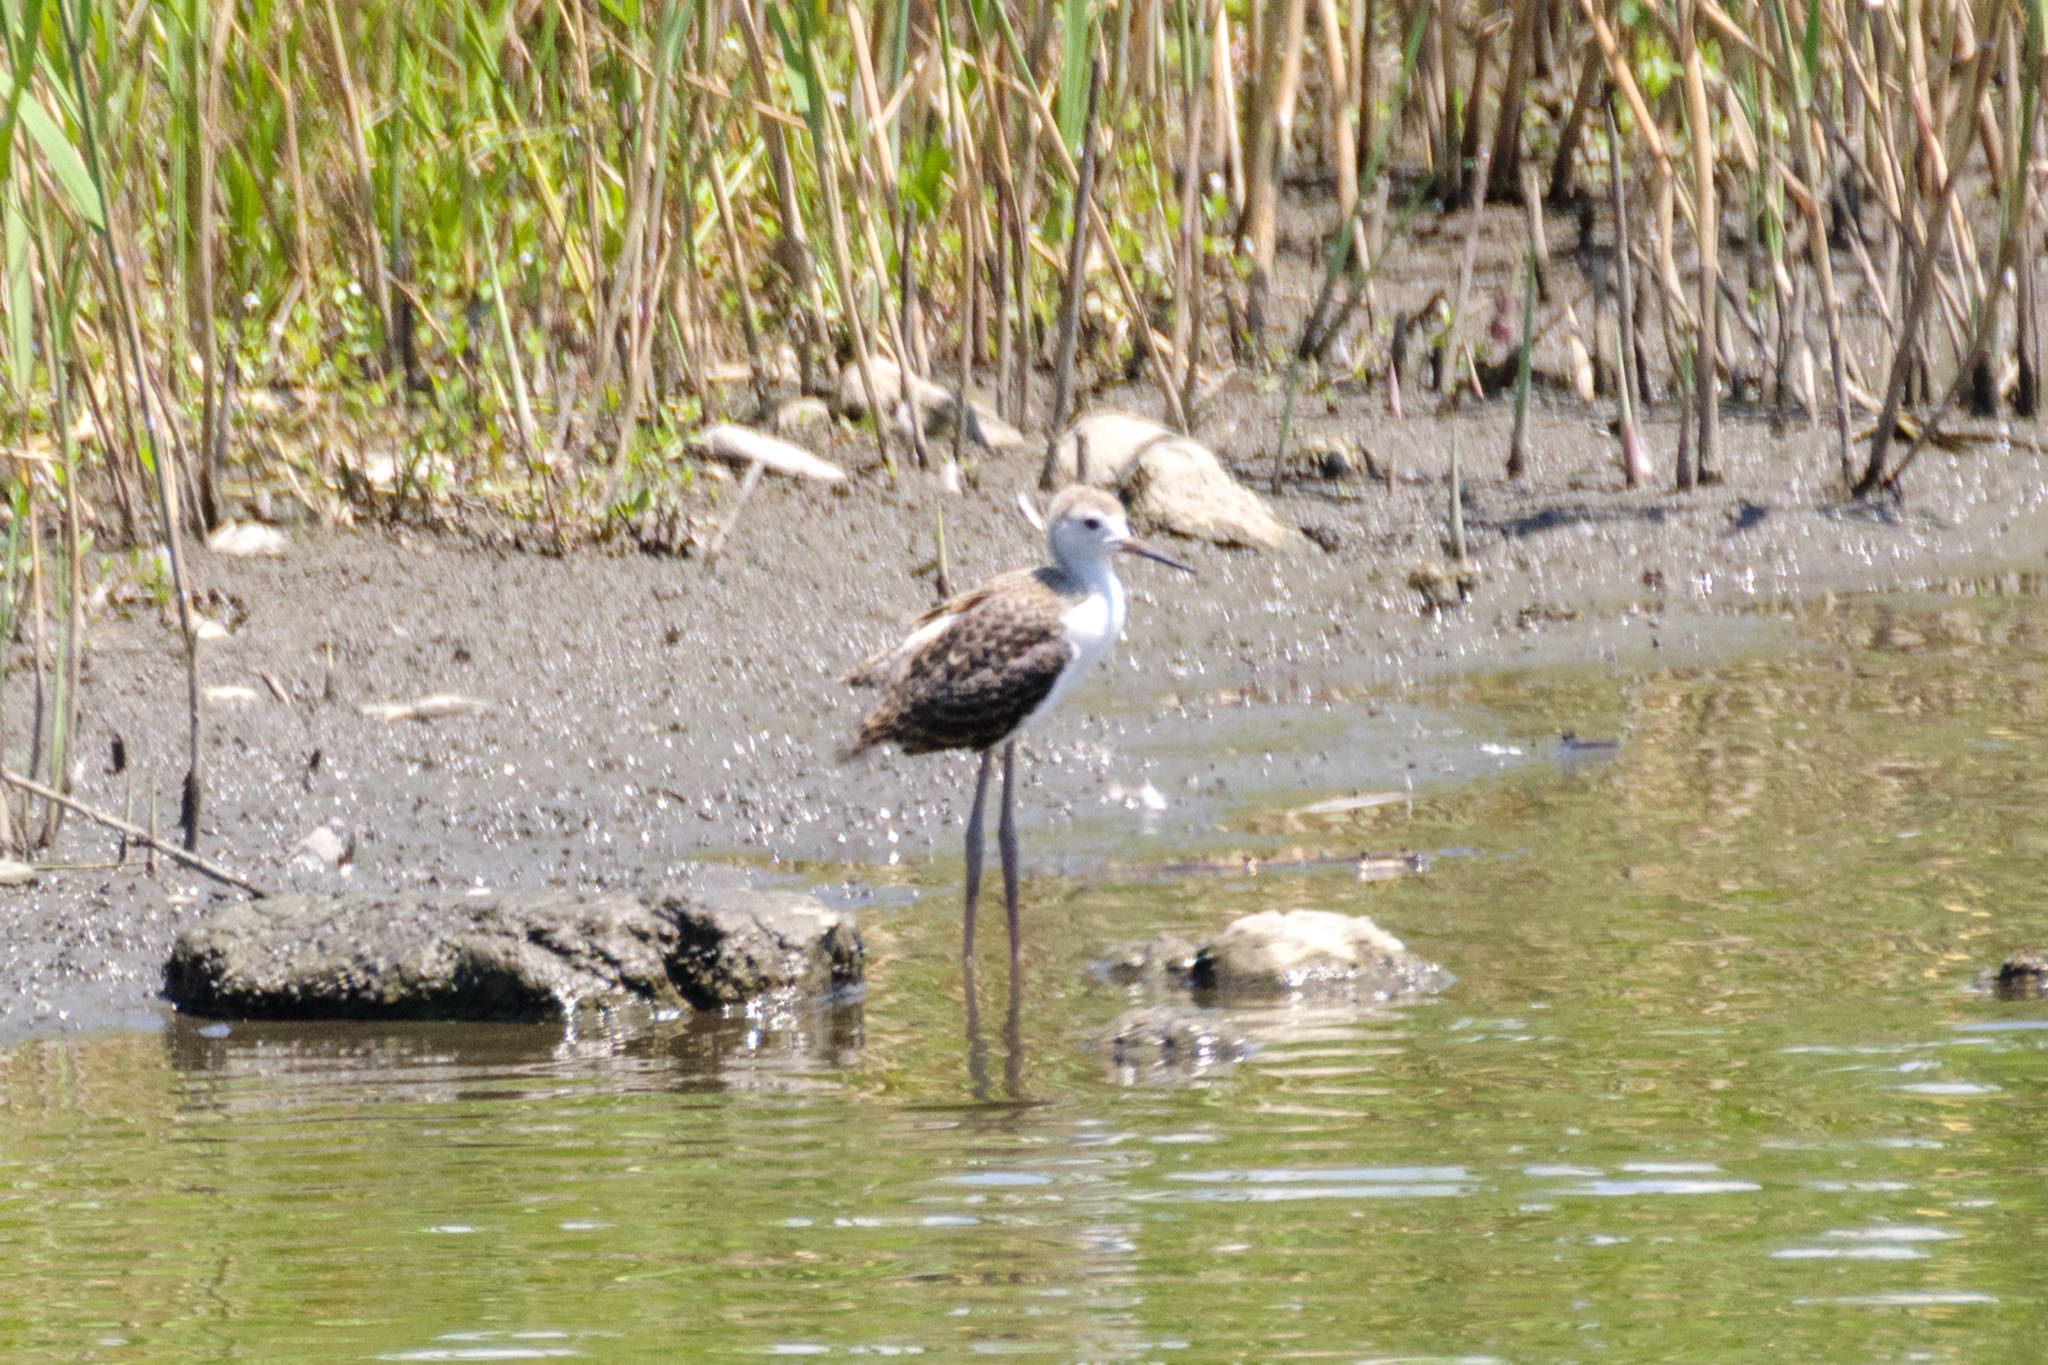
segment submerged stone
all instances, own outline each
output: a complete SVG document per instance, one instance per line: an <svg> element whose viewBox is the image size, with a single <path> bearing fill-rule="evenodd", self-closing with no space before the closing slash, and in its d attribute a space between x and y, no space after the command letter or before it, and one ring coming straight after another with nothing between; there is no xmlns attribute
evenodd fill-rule
<svg viewBox="0 0 2048 1365"><path fill-rule="evenodd" d="M1185 988L1191 977L1196 951L1194 943L1167 932L1148 940L1134 940L1111 948L1095 965L1096 974L1111 983L1127 987L1150 986Z"/></svg>
<svg viewBox="0 0 2048 1365"><path fill-rule="evenodd" d="M1197 953L1192 978L1198 991L1238 999L1310 997L1361 1000L1385 1000L1437 992L1454 980L1446 970L1419 957L1368 918L1321 911L1266 911L1236 920Z"/></svg>
<svg viewBox="0 0 2048 1365"><path fill-rule="evenodd" d="M1123 1079L1155 1081L1190 1078L1243 1059L1250 1050L1250 1043L1222 1012L1175 1004L1162 1004L1130 1009L1113 1021L1102 1037L1102 1049L1113 1070Z"/></svg>
<svg viewBox="0 0 2048 1365"><path fill-rule="evenodd" d="M2002 962L1990 984L1993 994L1998 998L2008 1000L2030 1000L2048 997L2048 951L2035 950L2015 954Z"/></svg>
<svg viewBox="0 0 2048 1365"><path fill-rule="evenodd" d="M179 935L165 968L165 993L178 1008L196 1014L250 1018L566 1019L583 1006L641 1002L656 1008L716 1009L773 994L820 995L861 980L864 953L851 915L799 893L743 890L709 894L665 888L643 896L622 893L502 892L481 896L416 893L325 898L297 895L223 906L210 920Z"/></svg>

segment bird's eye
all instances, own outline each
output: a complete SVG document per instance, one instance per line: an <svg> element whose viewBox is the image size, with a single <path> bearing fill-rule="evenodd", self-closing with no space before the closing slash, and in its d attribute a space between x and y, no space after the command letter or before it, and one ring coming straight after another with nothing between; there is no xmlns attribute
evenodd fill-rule
<svg viewBox="0 0 2048 1365"><path fill-rule="evenodd" d="M1090 516L1084 519L1083 524L1086 528L1092 531L1101 529L1103 525L1102 518L1095 516Z"/></svg>

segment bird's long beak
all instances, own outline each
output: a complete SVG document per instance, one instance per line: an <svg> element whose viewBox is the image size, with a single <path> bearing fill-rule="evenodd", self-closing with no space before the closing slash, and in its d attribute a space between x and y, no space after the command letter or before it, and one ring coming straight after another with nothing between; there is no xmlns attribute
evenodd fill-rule
<svg viewBox="0 0 2048 1365"><path fill-rule="evenodd" d="M1120 542L1118 548L1123 552L1153 560L1192 576L1197 573L1191 566L1167 556L1136 537L1127 537Z"/></svg>

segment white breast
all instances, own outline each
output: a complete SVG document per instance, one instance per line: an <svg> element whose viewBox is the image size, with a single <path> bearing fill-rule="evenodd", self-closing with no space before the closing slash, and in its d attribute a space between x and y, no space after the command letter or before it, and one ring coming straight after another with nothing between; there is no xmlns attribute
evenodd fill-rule
<svg viewBox="0 0 2048 1365"><path fill-rule="evenodd" d="M1091 585L1090 594L1063 613L1062 622L1073 660L1061 674L1047 698L1034 713L1034 719L1053 709L1090 669L1109 652L1121 635L1126 615L1126 600L1120 581L1105 567L1100 579Z"/></svg>

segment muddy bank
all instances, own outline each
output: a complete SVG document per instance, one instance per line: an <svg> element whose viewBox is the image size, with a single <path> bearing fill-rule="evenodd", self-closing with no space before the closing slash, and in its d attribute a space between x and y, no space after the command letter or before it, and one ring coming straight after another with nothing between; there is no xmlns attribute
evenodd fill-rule
<svg viewBox="0 0 2048 1365"><path fill-rule="evenodd" d="M866 862L954 858L971 775L967 759L832 761L862 704L836 678L932 600L933 512L941 505L956 585L1038 556L1038 537L1013 506L1037 470L1033 452L984 460L960 496L917 474L892 484L867 465L871 446L848 432L824 450L857 471L846 485L764 484L718 566L624 552L553 559L419 538L295 531L292 553L270 561L195 555L195 577L238 624L204 649L204 683L240 690L207 705L206 849L264 883L299 890L600 886L753 874L703 860ZM1303 412L1301 439L1361 444L1394 473L1391 485L1297 469L1276 508L1327 546L1284 558L1177 545L1202 573L1194 584L1134 563L1126 647L1027 743L1026 871L1072 870L1192 846L1258 796L1426 783L1484 767L1475 743L1401 703L1403 684L1452 671L1593 659L1640 667L1755 646L1773 627L1753 606L1824 592L1923 586L1982 571L2040 567L2048 542L2040 452L2008 443L1926 460L1903 511L1834 506L1821 436L1730 426L1724 485L1682 495L1622 492L1608 440L1577 406L1532 415L1533 474L1515 487L1497 477L1510 419L1506 408L1394 421L1374 396L1339 394ZM54 874L6 896L11 929L0 962L1 1035L32 1025L151 1020L165 948L213 888L171 869L152 879L133 866ZM172 824L183 744L179 648L151 610L94 623L80 743L82 798L144 819L151 792ZM1465 518L1480 582L1467 607L1433 617L1409 577L1440 556L1449 442L1455 432L1472 475ZM1279 399L1247 388L1215 402L1202 433L1246 476L1263 475ZM432 720L383 720L362 708L435 693L475 697L484 708ZM107 864L113 841L73 820L59 853L74 863ZM294 850L324 825L339 867ZM125 741L129 771L108 773L114 736Z"/></svg>

